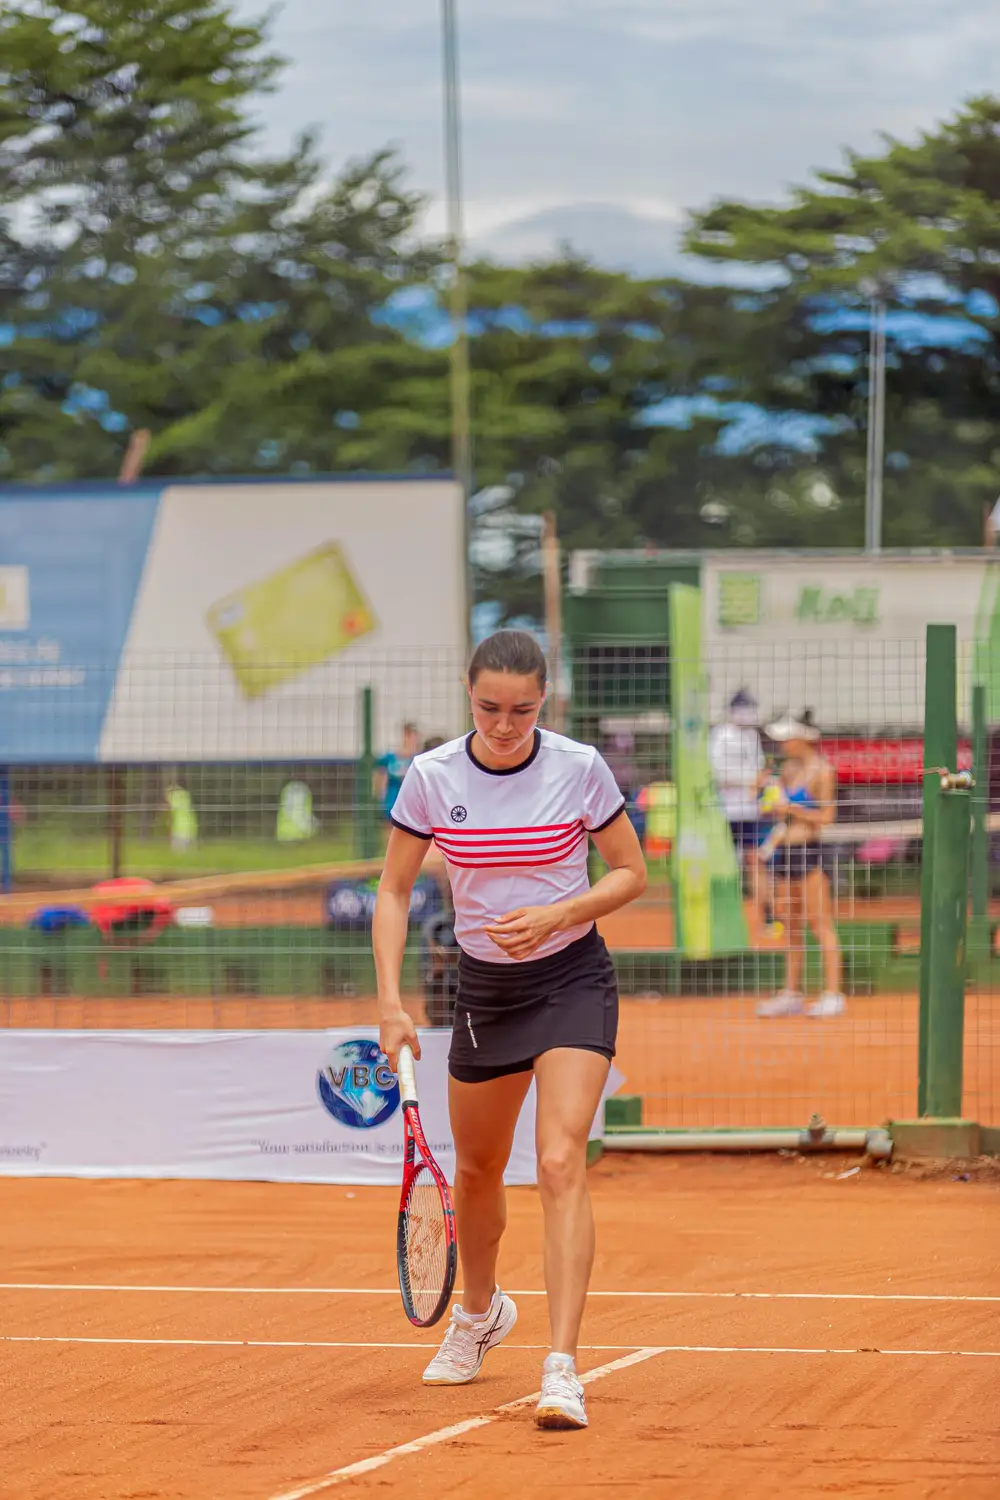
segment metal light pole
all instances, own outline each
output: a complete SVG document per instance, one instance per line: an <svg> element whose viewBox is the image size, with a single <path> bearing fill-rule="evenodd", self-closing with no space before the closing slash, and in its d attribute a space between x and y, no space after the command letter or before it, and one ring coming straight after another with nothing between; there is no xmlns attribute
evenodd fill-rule
<svg viewBox="0 0 1000 1500"><path fill-rule="evenodd" d="M467 328L467 292L463 264L464 243L460 92L456 0L441 0L444 98L444 117L448 253L451 264L450 307L452 334L450 360L451 382L452 469L463 490L465 522L464 530L468 603L471 608L471 590L468 577L468 512L472 486L472 462L470 420L470 379Z"/></svg>
<svg viewBox="0 0 1000 1500"><path fill-rule="evenodd" d="M882 549L883 513L883 485L885 438L886 336L886 307L882 285L875 282L862 283L862 290L870 299L870 329L868 375L869 390L868 403L865 519L865 553L878 554Z"/></svg>

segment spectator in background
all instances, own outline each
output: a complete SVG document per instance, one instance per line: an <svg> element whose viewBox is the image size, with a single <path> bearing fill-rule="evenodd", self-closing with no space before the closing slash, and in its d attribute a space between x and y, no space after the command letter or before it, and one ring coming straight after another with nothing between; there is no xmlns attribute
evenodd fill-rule
<svg viewBox="0 0 1000 1500"><path fill-rule="evenodd" d="M760 841L761 829L758 806L758 796L766 764L758 726L758 705L749 691L741 688L730 701L727 721L711 730L709 749L712 774L737 850L742 856L755 849Z"/></svg>
<svg viewBox="0 0 1000 1500"><path fill-rule="evenodd" d="M426 753L440 747L446 743L444 737L440 736L431 736L424 741L422 747L422 753Z"/></svg>
<svg viewBox="0 0 1000 1500"><path fill-rule="evenodd" d="M382 803L383 814L388 819L399 793L404 776L419 748L418 727L412 722L403 723L399 750L386 753L376 761L376 792Z"/></svg>
<svg viewBox="0 0 1000 1500"><path fill-rule="evenodd" d="M712 730L709 742L711 771L738 856L748 880L755 908L759 907L759 874L756 858L756 851L766 830L761 823L758 798L765 774L766 762L758 727L759 717L757 702L747 688L740 688L730 701L727 721ZM772 911L764 910L765 924L771 929L774 925Z"/></svg>

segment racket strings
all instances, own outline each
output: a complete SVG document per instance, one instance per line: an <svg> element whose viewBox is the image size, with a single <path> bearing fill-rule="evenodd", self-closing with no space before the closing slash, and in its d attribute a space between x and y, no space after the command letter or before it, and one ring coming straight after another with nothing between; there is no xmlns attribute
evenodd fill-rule
<svg viewBox="0 0 1000 1500"><path fill-rule="evenodd" d="M438 1186L429 1172L424 1167L414 1176L403 1212L405 1241L405 1268L407 1288L414 1313L421 1320L430 1319L439 1305L449 1274L449 1240L444 1208Z"/></svg>

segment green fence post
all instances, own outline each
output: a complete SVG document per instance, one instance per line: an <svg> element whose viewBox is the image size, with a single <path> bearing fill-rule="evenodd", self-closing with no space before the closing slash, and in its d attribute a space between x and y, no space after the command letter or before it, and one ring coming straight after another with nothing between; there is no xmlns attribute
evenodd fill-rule
<svg viewBox="0 0 1000 1500"><path fill-rule="evenodd" d="M962 1109L966 922L968 906L968 875L971 801L969 791L940 789L940 779L928 776L935 798L933 857L935 869L934 903L930 923L930 947L928 957L928 1011L924 1116L960 1118Z"/></svg>
<svg viewBox="0 0 1000 1500"><path fill-rule="evenodd" d="M363 688L360 695L360 708L362 728L362 752L357 764L356 798L357 818L357 847L360 859L371 859L377 855L379 846L376 801L373 783L374 771L373 727L373 690L370 685Z"/></svg>
<svg viewBox="0 0 1000 1500"><path fill-rule="evenodd" d="M926 633L926 669L924 743L924 768L944 767L951 771L957 770L957 638L955 625L928 625ZM925 774L923 784L923 819L921 881L921 943L918 1051L918 1115L927 1114L928 1012L930 993L930 933L934 906L935 860L934 825L939 795L939 784L935 778Z"/></svg>
<svg viewBox="0 0 1000 1500"><path fill-rule="evenodd" d="M989 959L990 935L988 911L989 889L989 847L987 821L989 794L988 741L986 718L986 691L983 683L973 687L972 699L973 747L973 772L975 784L972 794L972 855L971 859L972 917L969 934L969 955L977 960Z"/></svg>

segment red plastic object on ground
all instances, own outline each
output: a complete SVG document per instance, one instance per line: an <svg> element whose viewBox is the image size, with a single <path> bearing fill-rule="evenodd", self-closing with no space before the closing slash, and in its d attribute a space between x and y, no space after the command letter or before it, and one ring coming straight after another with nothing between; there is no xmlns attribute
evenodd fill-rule
<svg viewBox="0 0 1000 1500"><path fill-rule="evenodd" d="M93 887L93 895L98 898L91 907L91 919L105 938L132 937L150 942L172 922L174 906L168 897L161 895L153 882L138 877L124 877L119 879L102 882Z"/></svg>

